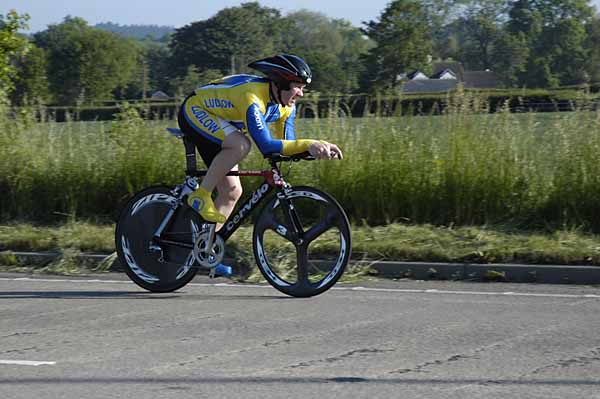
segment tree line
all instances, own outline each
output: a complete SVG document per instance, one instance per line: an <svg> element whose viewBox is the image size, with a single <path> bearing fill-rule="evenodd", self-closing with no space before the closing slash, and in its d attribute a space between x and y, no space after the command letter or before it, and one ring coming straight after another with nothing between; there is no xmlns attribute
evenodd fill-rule
<svg viewBox="0 0 600 399"><path fill-rule="evenodd" d="M549 88L600 82L600 18L589 0L395 0L390 2L375 20L365 21L362 27L355 27L349 21L329 18L320 13L302 10L283 15L279 10L251 2L223 9L210 18L190 23L165 36L127 37L100 28L115 28L114 23L92 28L83 18L67 16L64 20L30 36L20 34L29 17L14 10L0 17L0 90L13 105L37 103L67 105L98 103L102 101L142 98L159 89L170 96L185 95L199 85L226 74L251 72L246 65L252 60L281 52L299 54L311 65L315 78L309 89L322 93L355 93L396 92L402 83L398 76L413 70L430 72L434 61L459 61L469 70L493 70L504 87Z"/></svg>

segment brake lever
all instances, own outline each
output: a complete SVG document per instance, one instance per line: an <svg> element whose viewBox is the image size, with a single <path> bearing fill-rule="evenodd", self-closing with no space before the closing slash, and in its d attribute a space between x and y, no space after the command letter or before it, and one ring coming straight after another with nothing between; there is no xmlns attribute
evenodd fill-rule
<svg viewBox="0 0 600 399"><path fill-rule="evenodd" d="M293 162L298 162L302 160L310 161L314 161L318 159L311 155L307 155L303 156L292 157ZM330 155L331 159L342 159L340 154L339 153L331 152Z"/></svg>
<svg viewBox="0 0 600 399"><path fill-rule="evenodd" d="M306 156L302 157L295 157L291 160L293 160L293 162L298 162L303 160L306 161L312 161L316 160L316 158L312 156Z"/></svg>
<svg viewBox="0 0 600 399"><path fill-rule="evenodd" d="M272 154L270 158L276 162L282 162L289 161L293 162L306 161L313 161L318 159L311 155L307 152L304 153L288 156L283 156L277 153L274 157ZM342 159L340 153L331 152L329 156L333 159Z"/></svg>

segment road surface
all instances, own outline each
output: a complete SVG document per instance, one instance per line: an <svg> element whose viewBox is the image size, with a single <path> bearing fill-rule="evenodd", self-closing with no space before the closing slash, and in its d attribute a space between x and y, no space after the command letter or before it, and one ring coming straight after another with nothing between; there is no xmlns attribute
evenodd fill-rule
<svg viewBox="0 0 600 399"><path fill-rule="evenodd" d="M117 273L97 278L29 277L16 274L0 274L0 398L126 398L364 398L600 398L600 288L583 286L400 281L380 281L338 286L317 298L303 299L286 298L268 285L220 284L199 278L179 292L158 295L145 292Z"/></svg>

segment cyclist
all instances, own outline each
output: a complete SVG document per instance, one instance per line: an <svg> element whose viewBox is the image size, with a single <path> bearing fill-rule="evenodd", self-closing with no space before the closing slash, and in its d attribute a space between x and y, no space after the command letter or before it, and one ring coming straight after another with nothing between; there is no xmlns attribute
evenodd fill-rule
<svg viewBox="0 0 600 399"><path fill-rule="evenodd" d="M296 139L294 130L295 106L296 99L303 96L303 90L313 77L310 68L302 58L292 55L282 54L252 62L247 66L265 74L266 78L245 74L228 76L198 88L183 101L178 116L179 127L191 138L208 169L198 190L188 196L188 203L207 221L217 223L217 228L226 221L242 194L242 186L238 176L225 176L229 171L238 169L238 163L248 155L251 144L245 133L249 134L263 155L275 153L290 155L307 152L318 159L342 158L342 153L337 145L320 140ZM213 202L211 195L215 187L218 194Z"/></svg>

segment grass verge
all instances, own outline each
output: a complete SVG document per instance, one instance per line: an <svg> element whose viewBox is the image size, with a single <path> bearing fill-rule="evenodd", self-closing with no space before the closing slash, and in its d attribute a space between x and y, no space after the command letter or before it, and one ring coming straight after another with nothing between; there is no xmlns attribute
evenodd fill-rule
<svg viewBox="0 0 600 399"><path fill-rule="evenodd" d="M573 265L600 265L600 236L583 232L575 229L550 232L524 232L501 226L444 227L428 225L389 224L384 226L353 226L353 259L369 261L413 261L487 263L560 264ZM72 222L54 226L37 226L26 223L16 223L0 226L0 270L37 271L65 274L108 270L109 262L104 262L98 266L85 265L77 258L80 253L100 253L109 254L114 252L114 226L82 222ZM237 262L253 269L254 263L251 246L252 226L244 226L228 242L228 256L235 258ZM22 265L10 251L34 251L60 253L59 257L48 264L40 265ZM319 240L312 249L312 253L328 253L330 244L325 240ZM363 269L349 270L348 276L359 277L369 272Z"/></svg>

